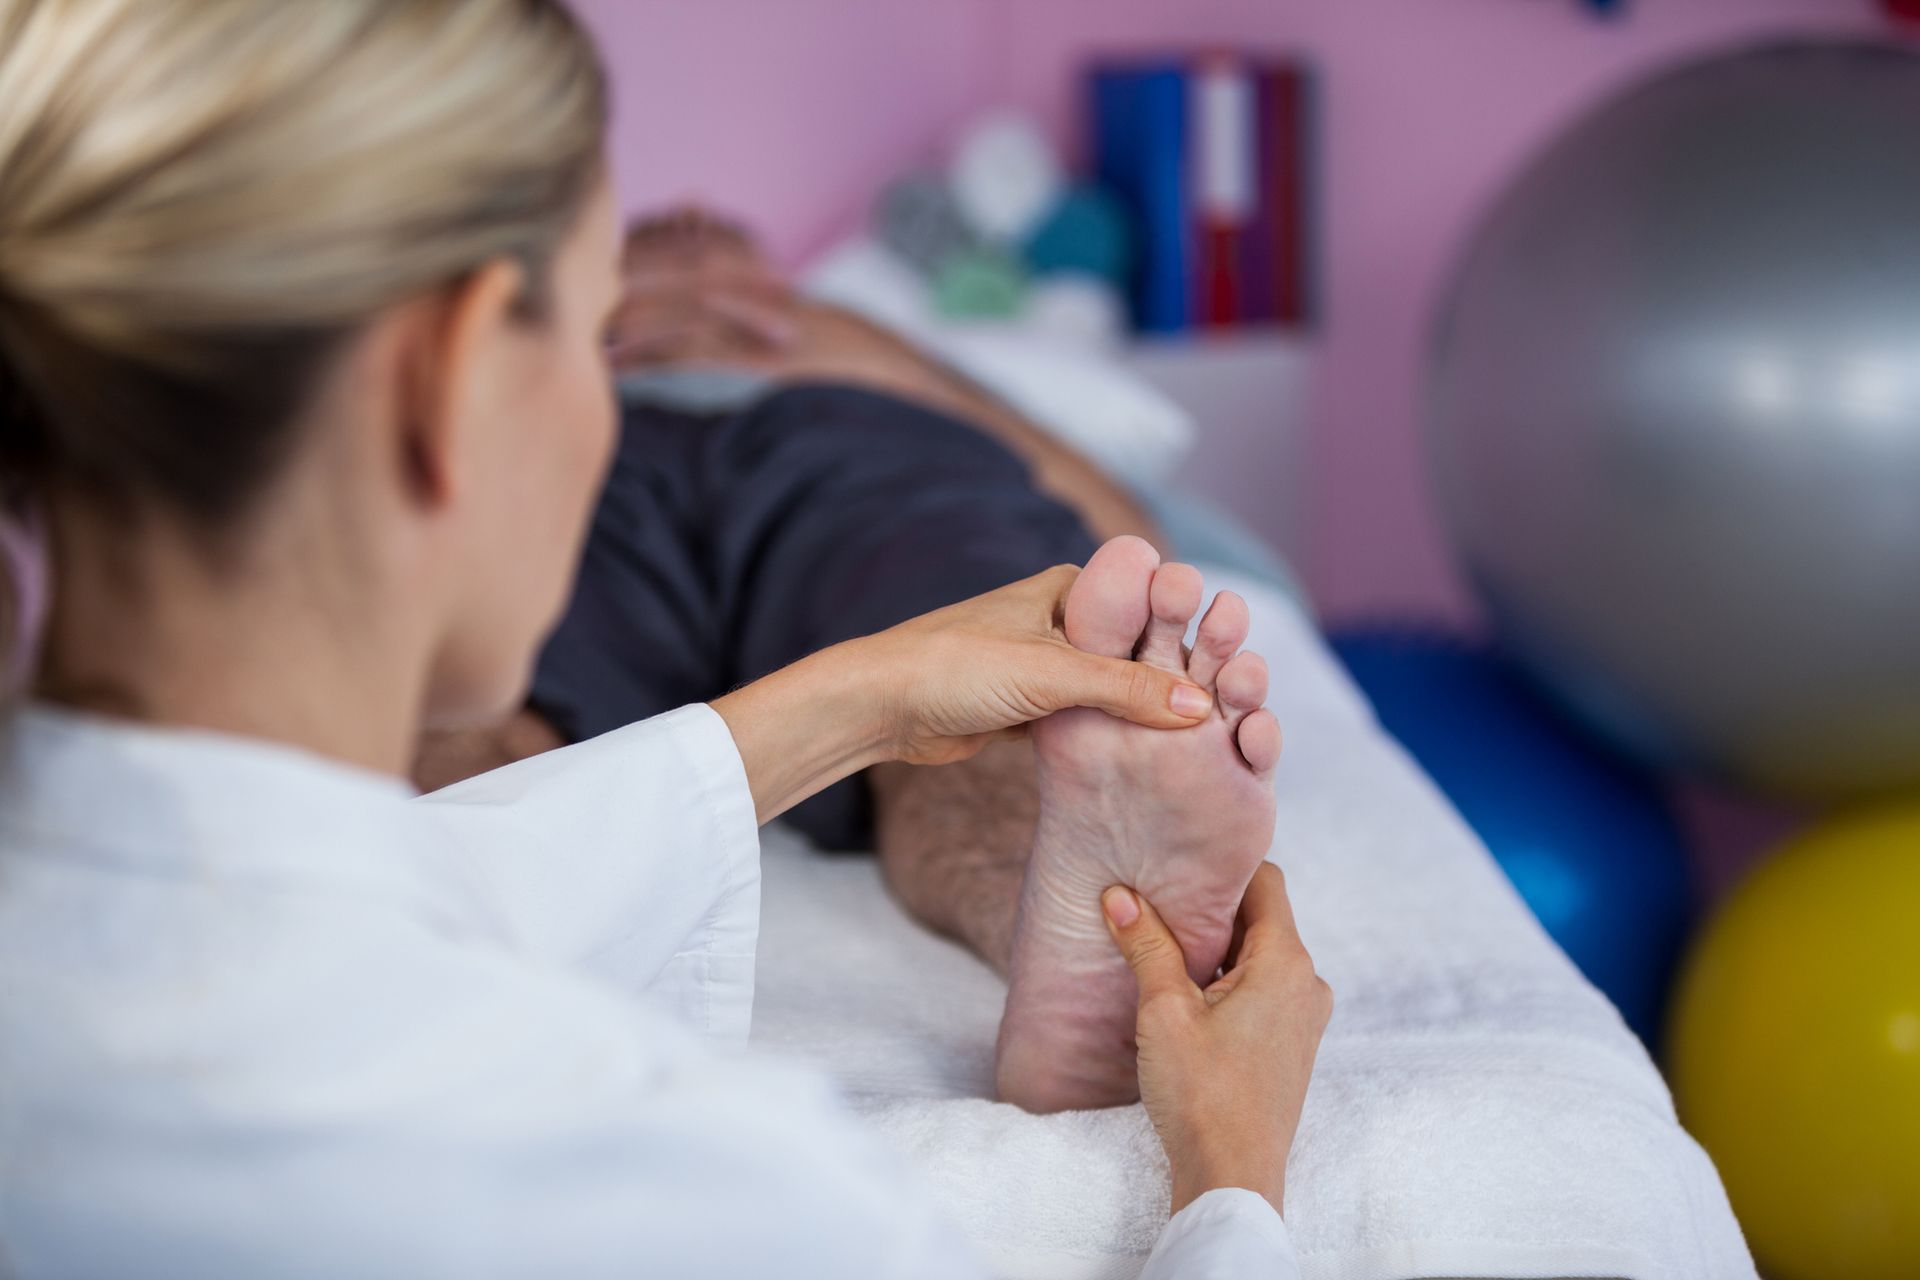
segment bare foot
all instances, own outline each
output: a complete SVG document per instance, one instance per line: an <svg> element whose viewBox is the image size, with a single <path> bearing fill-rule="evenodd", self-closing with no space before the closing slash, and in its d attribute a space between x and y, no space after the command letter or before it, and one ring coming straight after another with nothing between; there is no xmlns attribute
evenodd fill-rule
<svg viewBox="0 0 1920 1280"><path fill-rule="evenodd" d="M1269 676L1259 655L1238 652L1249 628L1245 602L1223 591L1202 620L1191 657L1181 642L1203 594L1199 573L1185 564L1166 564L1144 540L1123 537L1101 547L1075 583L1066 605L1066 636L1080 649L1180 669L1216 694L1215 715L1202 725L1174 732L1141 728L1089 708L1059 713L1033 726L1041 805L1033 852L1022 892L996 1066L999 1096L1033 1111L1052 1111L1123 1104L1138 1096L1134 1051L1136 984L1101 922L1099 897L1110 884L1130 885L1150 901L1177 937L1196 982L1209 982L1228 952L1237 905L1271 842L1274 823L1273 771L1281 748L1278 722L1263 708Z"/></svg>

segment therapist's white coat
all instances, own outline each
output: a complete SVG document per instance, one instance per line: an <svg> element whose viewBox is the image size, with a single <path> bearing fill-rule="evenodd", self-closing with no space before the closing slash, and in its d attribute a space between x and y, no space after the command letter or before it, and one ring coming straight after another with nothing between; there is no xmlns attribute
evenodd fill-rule
<svg viewBox="0 0 1920 1280"><path fill-rule="evenodd" d="M902 1169L842 1112L826 1082L806 1070L745 1056L758 918L758 839L746 777L722 720L695 706L416 801L402 783L271 745L208 734L146 729L37 708L9 716L0 763L0 1276L240 1277L973 1276L979 1267ZM1194 1203L1167 1228L1147 1275L1294 1277L1298 1271L1280 1218L1251 1192L1218 1191Z"/></svg>

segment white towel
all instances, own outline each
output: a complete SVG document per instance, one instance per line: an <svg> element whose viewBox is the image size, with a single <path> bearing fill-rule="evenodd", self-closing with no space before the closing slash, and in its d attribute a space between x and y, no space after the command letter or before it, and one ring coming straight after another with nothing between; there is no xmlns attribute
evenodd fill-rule
<svg viewBox="0 0 1920 1280"><path fill-rule="evenodd" d="M1714 1168L1676 1122L1666 1087L1634 1036L1543 933L1480 844L1437 791L1385 735L1310 628L1284 600L1254 581L1209 570L1210 584L1241 590L1253 608L1253 645L1269 658L1286 739L1273 858L1287 870L1302 934L1337 998L1289 1168L1286 1213L1309 1280L1390 1280L1403 1277L1624 1277L1634 1280L1755 1276ZM1167 1215L1166 1166L1139 1107L1037 1118L991 1100L991 1053L1004 987L982 963L914 926L885 894L870 858L818 853L780 829L768 832L754 1041L816 1060L839 1078L860 1113L916 1165L946 1209L1006 1277L1133 1277Z"/></svg>

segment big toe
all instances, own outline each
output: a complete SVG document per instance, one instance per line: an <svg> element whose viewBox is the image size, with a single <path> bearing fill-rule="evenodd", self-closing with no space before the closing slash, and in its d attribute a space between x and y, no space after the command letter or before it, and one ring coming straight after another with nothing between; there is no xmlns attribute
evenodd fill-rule
<svg viewBox="0 0 1920 1280"><path fill-rule="evenodd" d="M1158 552L1145 540L1130 535L1113 538L1096 551L1070 588L1063 615L1067 640L1082 651L1109 657L1132 657L1151 616L1150 596L1153 579L1161 561Z"/></svg>
<svg viewBox="0 0 1920 1280"><path fill-rule="evenodd" d="M1185 670L1184 639L1189 623L1199 608L1203 591L1202 575L1192 566L1180 562L1160 565L1154 574L1149 593L1150 613L1144 633L1140 636L1135 656L1142 662L1177 672Z"/></svg>

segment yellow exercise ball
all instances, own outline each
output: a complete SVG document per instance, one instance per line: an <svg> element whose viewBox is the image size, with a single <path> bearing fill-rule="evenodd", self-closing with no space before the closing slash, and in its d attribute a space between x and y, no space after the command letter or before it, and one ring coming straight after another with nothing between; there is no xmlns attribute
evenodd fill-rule
<svg viewBox="0 0 1920 1280"><path fill-rule="evenodd" d="M1671 1075L1682 1120L1715 1160L1759 1266L1773 1280L1913 1280L1920 1275L1920 799L1852 811L1823 822L1783 846L1748 877L1701 935L1687 963L1674 1001L1669 1042Z"/></svg>

